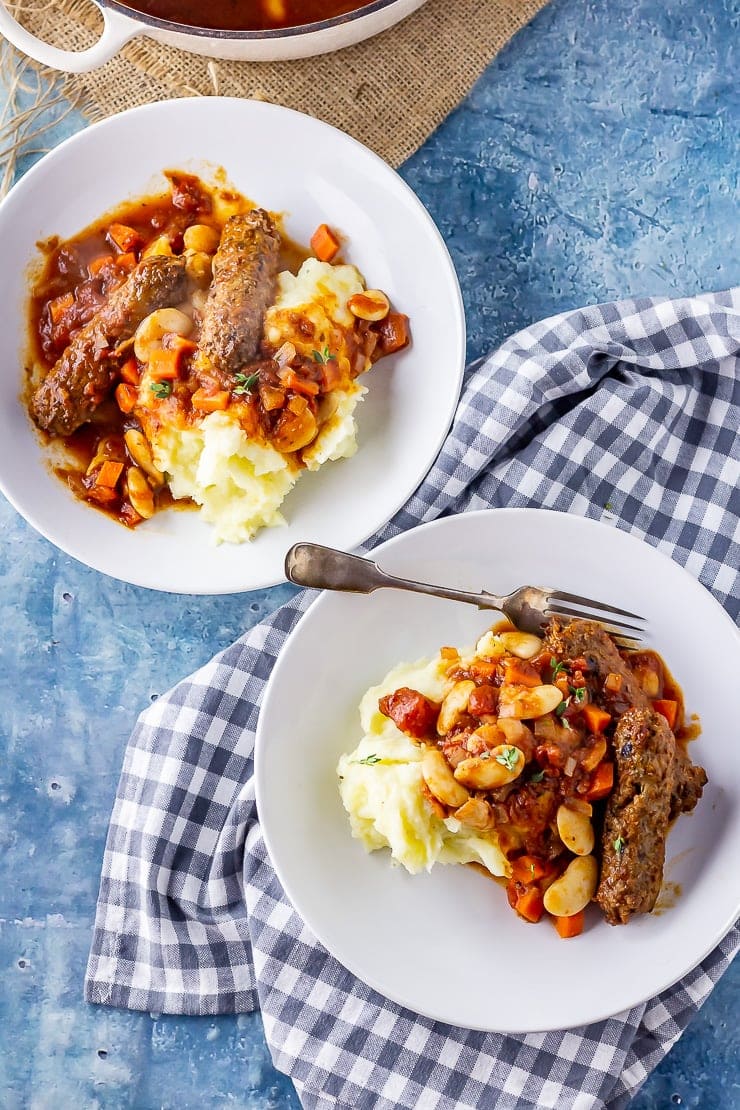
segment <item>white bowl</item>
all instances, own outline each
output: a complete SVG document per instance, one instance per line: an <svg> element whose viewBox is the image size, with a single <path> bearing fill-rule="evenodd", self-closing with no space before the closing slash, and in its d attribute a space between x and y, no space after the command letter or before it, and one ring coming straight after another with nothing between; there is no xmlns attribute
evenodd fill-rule
<svg viewBox="0 0 740 1110"><path fill-rule="evenodd" d="M649 644L661 652L684 692L687 712L700 714L703 733L690 747L692 759L705 767L710 780L694 813L678 818L669 836L665 879L683 890L673 906L618 927L609 926L593 907L583 936L562 941L548 924L527 925L510 910L504 890L466 866L440 866L420 877L391 866L387 851L369 854L351 836L348 817L341 804L335 771L339 755L354 749L360 737L358 706L362 694L398 663L432 655L441 645L471 645L495 617L465 605L385 589L367 597L323 593L303 617L278 657L260 713L255 752L257 807L269 854L286 895L326 949L357 976L389 999L431 1018L472 1029L523 1032L575 1027L603 1019L660 993L694 967L720 941L740 912L740 876L736 856L740 837L740 748L736 736L740 635L718 603L689 574L658 551L616 528L559 512L509 509L478 512L447 518L403 534L373 551L384 569L398 575L469 590L508 591L521 584L545 584L603 600L648 617Z"/></svg>
<svg viewBox="0 0 740 1110"><path fill-rule="evenodd" d="M421 6L424 0L375 0L348 14L305 25L268 31L215 31L155 18L138 12L115 0L95 0L103 15L103 31L97 43L83 51L64 50L43 42L18 23L0 0L0 33L19 49L41 64L69 72L86 72L102 65L115 55L126 42L143 35L190 52L221 59L257 61L272 61L302 58L335 51L369 38L392 26Z"/></svg>
<svg viewBox="0 0 740 1110"><path fill-rule="evenodd" d="M53 543L91 567L134 584L175 592L215 594L255 589L282 581L284 552L296 541L308 540L353 549L386 522L410 496L436 457L452 418L461 386L465 347L464 315L458 282L447 249L426 210L400 177L368 149L329 125L279 106L236 99L201 98L170 101L132 110L80 132L40 161L15 187L0 207L0 239L8 264L0 310L0 488L23 516ZM28 264L38 255L36 243L52 235L71 236L125 199L168 188L161 170L180 167L205 175L222 165L235 187L266 208L285 213L286 233L303 244L324 219L347 236L346 258L359 266L371 286L384 288L397 308L409 315L413 343L406 350L382 360L363 380L369 391L357 411L359 448L354 458L326 464L318 473L303 474L282 507L288 526L265 529L250 544L213 546L209 527L193 512L164 511L132 532L77 499L49 469L48 456L19 398L27 332Z"/></svg>

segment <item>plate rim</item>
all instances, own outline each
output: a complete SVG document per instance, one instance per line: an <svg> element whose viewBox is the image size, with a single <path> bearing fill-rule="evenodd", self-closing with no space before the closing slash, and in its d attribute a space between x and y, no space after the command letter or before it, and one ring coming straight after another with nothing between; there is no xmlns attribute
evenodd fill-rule
<svg viewBox="0 0 740 1110"><path fill-rule="evenodd" d="M355 550L381 529L400 511L424 480L436 461L453 422L461 396L466 362L467 327L461 285L451 254L439 228L421 199L394 168L369 147L332 124L292 108L249 98L222 96L206 97L190 96L139 105L88 125L64 140L41 157L12 187L0 203L0 226L8 207L18 203L18 195L32 189L37 178L47 172L49 166L76 146L90 142L89 136L114 126L123 118L161 113L178 115L193 110L217 113L224 104L240 112L293 117L325 132L329 131L360 152L392 177L401 194L415 207L426 230L438 248L446 279L454 296L450 299L451 325L456 332L457 366L450 366L451 388L432 454L431 447L409 478L389 501L390 509L384 509L382 518L365 527L348 549ZM20 516L40 535L57 549L92 570L118 581L157 592L194 596L218 596L244 593L285 584L282 558L273 572L257 575L244 585L219 587L217 575L214 582L193 583L189 589L174 588L156 577L134 572L127 575L106 569L93 551L89 556L83 555L75 543L52 538L52 529L41 523L37 512L23 508L17 496L8 489L4 474L0 470L0 491ZM37 441L38 434L22 401L23 393L22 373L18 374L17 403ZM254 540L241 545L246 557ZM23 262L24 274L33 262L31 257ZM190 155L191 160L197 162L197 155Z"/></svg>
<svg viewBox="0 0 740 1110"><path fill-rule="evenodd" d="M318 942L350 973L385 999L426 1019L479 1032L513 1035L540 1034L589 1026L608 1019L657 997L695 970L729 933L740 916L740 883L738 887L737 904L727 919L717 926L699 954L677 975L672 974L629 1003L616 1010L612 1007L600 1009L577 1026L548 1021L524 1028L487 1024L462 1025L439 1012L417 1010L401 998L388 993L386 985L358 971L356 963L339 957L319 934L314 923L303 916L280 867L274 856L269 832L262 817L265 788L262 753L266 744L264 719L271 700L279 696L279 677L288 657L286 647L306 619L341 595L323 590L308 606L282 645L264 690L255 731L254 758L255 797L260 829L271 864L291 907L314 934ZM492 507L440 517L406 530L378 545L371 551L374 557L404 543L408 536L450 526L450 522L460 518L491 516L498 518L537 514L549 518L568 518L575 528L590 531L614 530L630 542L647 547L682 573L690 590L712 603L740 645L740 630L721 604L703 583L665 551L632 532L593 518L566 511L533 507Z"/></svg>

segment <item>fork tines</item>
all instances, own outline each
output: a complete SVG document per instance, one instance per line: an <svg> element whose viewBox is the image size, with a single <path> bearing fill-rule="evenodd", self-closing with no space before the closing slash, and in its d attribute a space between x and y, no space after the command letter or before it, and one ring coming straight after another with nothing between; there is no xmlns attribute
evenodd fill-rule
<svg viewBox="0 0 740 1110"><path fill-rule="evenodd" d="M644 632L645 618L626 610L581 596L559 591L554 591L549 594L547 601L547 615L566 617L573 619L590 619L600 621L608 631L621 638L630 638L630 633L638 636ZM630 622L615 620L615 616L630 618Z"/></svg>

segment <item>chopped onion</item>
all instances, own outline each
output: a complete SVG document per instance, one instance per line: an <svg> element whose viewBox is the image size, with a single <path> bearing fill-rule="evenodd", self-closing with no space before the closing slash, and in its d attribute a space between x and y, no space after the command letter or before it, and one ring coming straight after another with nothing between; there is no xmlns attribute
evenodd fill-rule
<svg viewBox="0 0 740 1110"><path fill-rule="evenodd" d="M281 369L292 362L296 355L296 347L289 341L285 341L272 358L277 364L280 369Z"/></svg>
<svg viewBox="0 0 740 1110"><path fill-rule="evenodd" d="M566 760L564 767L564 774L569 777L573 775L577 765L577 761L574 755L570 755Z"/></svg>

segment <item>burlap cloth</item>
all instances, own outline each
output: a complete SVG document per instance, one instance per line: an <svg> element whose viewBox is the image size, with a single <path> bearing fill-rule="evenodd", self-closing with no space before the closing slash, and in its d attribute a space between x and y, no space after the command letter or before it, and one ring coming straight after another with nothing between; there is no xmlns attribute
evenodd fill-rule
<svg viewBox="0 0 740 1110"><path fill-rule="evenodd" d="M381 35L331 55L287 62L259 63L215 61L167 47L147 38L138 38L126 46L117 57L95 72L66 77L65 92L79 101L89 119L100 119L137 105L179 96L215 94L263 99L307 112L350 133L396 166L415 150L465 95L495 54L544 4L547 0L429 0L417 12ZM82 49L95 41L103 24L99 11L90 0L23 0L22 4L7 3L24 25L49 43L69 49Z"/></svg>

